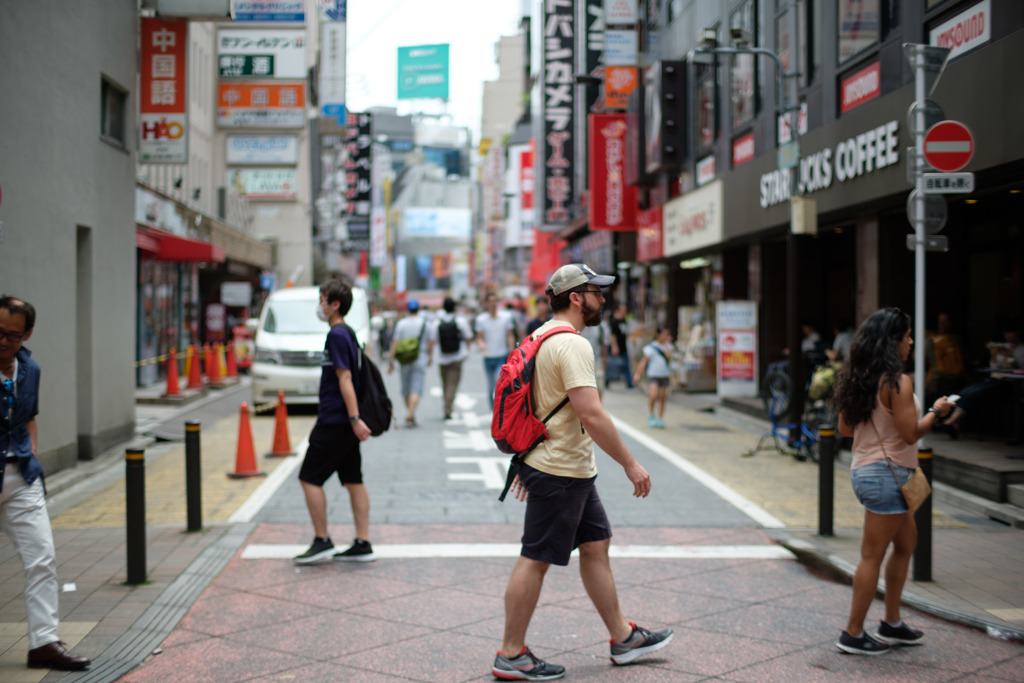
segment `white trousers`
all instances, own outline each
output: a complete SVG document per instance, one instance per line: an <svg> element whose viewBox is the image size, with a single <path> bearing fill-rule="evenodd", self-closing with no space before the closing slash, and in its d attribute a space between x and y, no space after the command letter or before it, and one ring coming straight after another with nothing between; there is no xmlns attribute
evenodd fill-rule
<svg viewBox="0 0 1024 683"><path fill-rule="evenodd" d="M58 609L58 586L54 543L41 480L37 480L29 486L21 475L17 464L8 464L6 468L0 496L0 527L7 536L21 557L26 577L25 598L28 626L29 648L34 649L57 641Z"/></svg>

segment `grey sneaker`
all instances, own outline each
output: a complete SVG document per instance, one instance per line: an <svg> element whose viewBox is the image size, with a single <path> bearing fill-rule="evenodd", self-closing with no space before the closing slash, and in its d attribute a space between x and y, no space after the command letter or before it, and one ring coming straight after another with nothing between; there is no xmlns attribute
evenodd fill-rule
<svg viewBox="0 0 1024 683"><path fill-rule="evenodd" d="M542 681L559 679L565 675L565 667L547 663L535 656L525 645L523 649L517 657L509 659L500 650L497 654L492 670L493 675L498 678L504 680Z"/></svg>
<svg viewBox="0 0 1024 683"><path fill-rule="evenodd" d="M845 653L857 655L871 655L869 656L881 655L891 651L891 646L884 642L877 640L865 632L860 637L856 638L852 636L846 631L842 631L840 639L836 644L839 649Z"/></svg>
<svg viewBox="0 0 1024 683"><path fill-rule="evenodd" d="M876 635L876 639L892 645L919 645L923 638L923 632L909 628L904 624L898 627L892 626L884 621L881 621Z"/></svg>
<svg viewBox="0 0 1024 683"><path fill-rule="evenodd" d="M292 559L293 563L301 565L316 564L330 561L335 549L334 545L329 538L325 539L315 538L308 550Z"/></svg>
<svg viewBox="0 0 1024 683"><path fill-rule="evenodd" d="M618 665L626 664L631 662L642 655L661 649L670 643L674 636L674 632L670 629L664 629L653 632L638 626L630 622L633 632L629 639L623 642L611 640L611 661Z"/></svg>
<svg viewBox="0 0 1024 683"><path fill-rule="evenodd" d="M337 561L371 562L376 559L371 545L369 541L362 540L357 538L349 548L344 551L334 554L333 559Z"/></svg>

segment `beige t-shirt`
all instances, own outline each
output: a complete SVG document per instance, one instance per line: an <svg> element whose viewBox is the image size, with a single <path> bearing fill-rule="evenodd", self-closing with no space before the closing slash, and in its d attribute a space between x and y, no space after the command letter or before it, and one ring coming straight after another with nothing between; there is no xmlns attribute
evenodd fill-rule
<svg viewBox="0 0 1024 683"><path fill-rule="evenodd" d="M596 387L594 353L589 341L574 332L555 334L544 341L536 357L532 386L535 403L535 414L542 420L567 396L567 390L579 387ZM525 459L526 464L538 470L552 475L579 478L591 478L597 475L593 441L584 429L570 402L561 409L547 424L549 439L538 446ZM568 323L551 319L534 333L534 338L555 327L574 328Z"/></svg>

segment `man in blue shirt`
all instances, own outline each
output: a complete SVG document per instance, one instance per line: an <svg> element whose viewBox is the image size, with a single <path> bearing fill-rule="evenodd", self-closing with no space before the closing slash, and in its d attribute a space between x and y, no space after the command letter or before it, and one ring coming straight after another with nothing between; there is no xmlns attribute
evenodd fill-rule
<svg viewBox="0 0 1024 683"><path fill-rule="evenodd" d="M370 437L370 429L359 417L358 404L360 347L353 331L343 322L352 305L352 293L349 287L339 280L330 280L321 287L317 316L331 325L325 345L319 394L318 420L309 437L309 443L299 475L315 532L314 541L306 552L294 558L295 564L314 564L332 560L369 562L375 559L369 539L369 494L362 480L360 443ZM335 472L349 494L355 525L356 537L351 547L342 552L336 552L328 533L326 499L322 486Z"/></svg>
<svg viewBox="0 0 1024 683"><path fill-rule="evenodd" d="M36 457L38 400L40 368L23 345L32 335L36 314L33 305L3 294L0 298L0 455L5 461L0 473L0 526L22 558L26 577L25 598L29 640L28 667L33 668L51 668L65 670L82 670L90 664L90 659L71 655L58 639L58 588L55 550L42 483L42 466Z"/></svg>

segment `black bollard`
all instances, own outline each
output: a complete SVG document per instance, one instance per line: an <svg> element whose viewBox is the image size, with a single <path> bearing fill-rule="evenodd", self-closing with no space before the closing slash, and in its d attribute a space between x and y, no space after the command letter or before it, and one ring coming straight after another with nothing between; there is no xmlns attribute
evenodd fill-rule
<svg viewBox="0 0 1024 683"><path fill-rule="evenodd" d="M834 506L834 463L836 447L836 440L834 428L823 428L818 429L819 441L819 496L818 527L820 536L833 536Z"/></svg>
<svg viewBox="0 0 1024 683"><path fill-rule="evenodd" d="M918 581L932 581L932 496L929 496L921 505L915 513L914 517L917 530L917 544L914 552L913 563L913 580ZM919 464L928 481L929 485L933 485L932 464L932 448L920 448L918 452Z"/></svg>
<svg viewBox="0 0 1024 683"><path fill-rule="evenodd" d="M186 421L185 428L186 489L187 513L187 532L201 531L202 526L201 464L200 421Z"/></svg>
<svg viewBox="0 0 1024 683"><path fill-rule="evenodd" d="M126 541L127 563L127 583L133 585L143 584L146 580L146 516L145 493L145 450L137 448L128 448L126 452L126 467L125 471L126 487Z"/></svg>

